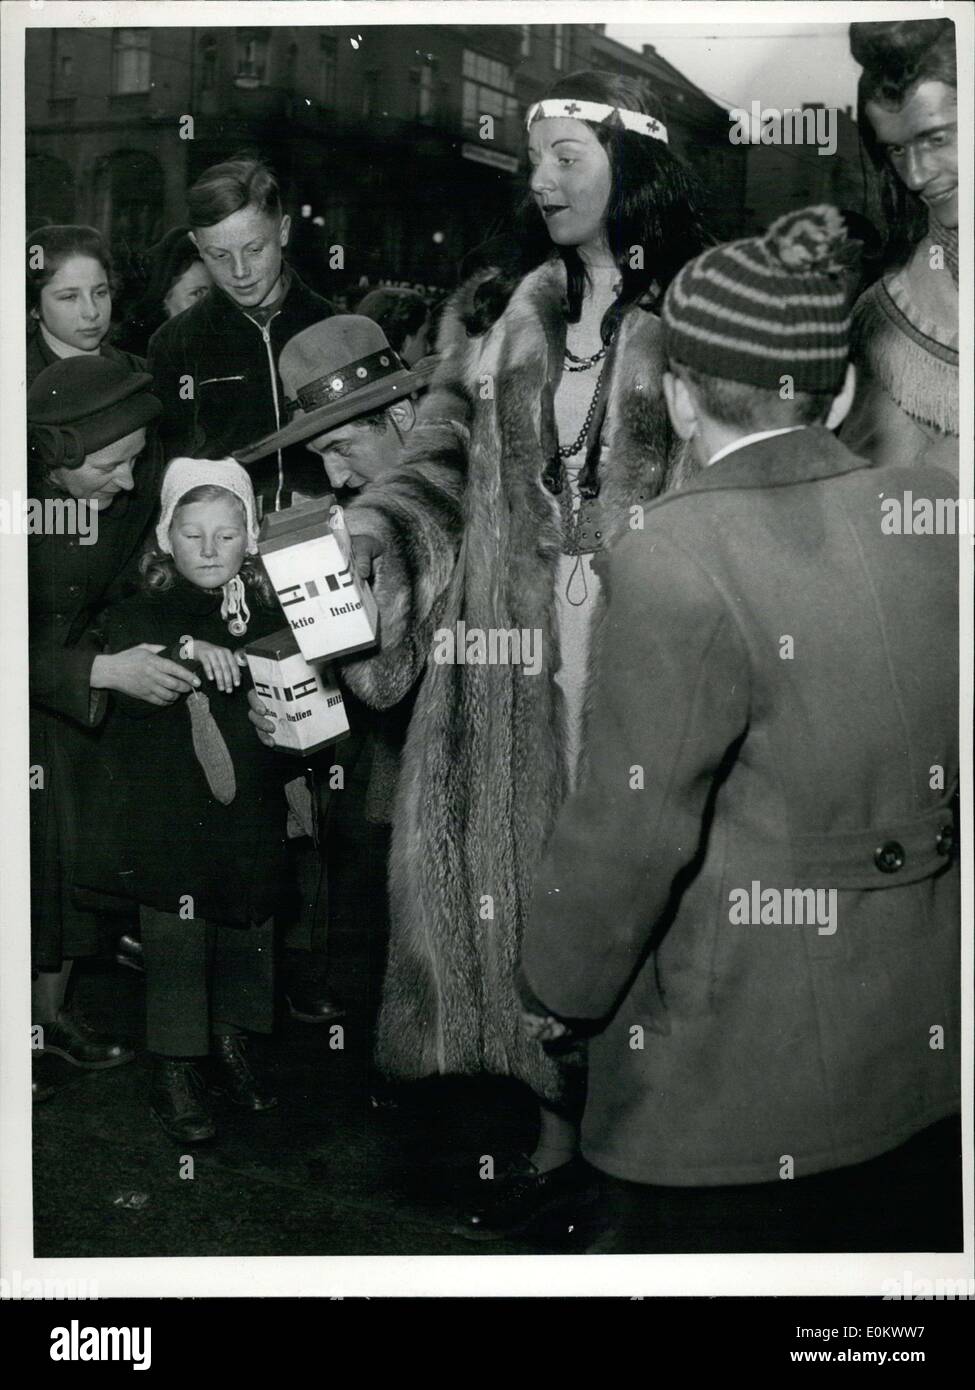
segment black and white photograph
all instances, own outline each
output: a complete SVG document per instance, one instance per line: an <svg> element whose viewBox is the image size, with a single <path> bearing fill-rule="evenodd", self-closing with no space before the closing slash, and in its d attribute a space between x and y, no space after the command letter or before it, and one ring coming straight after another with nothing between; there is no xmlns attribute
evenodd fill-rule
<svg viewBox="0 0 975 1390"><path fill-rule="evenodd" d="M17 1298L153 1295L863 1294L877 1298L972 1298L972 418L971 383L973 10L968 4L633 3L81 3L14 0L3 6L3 707L3 1296ZM833 1360L918 1359L906 1342L858 1342L848 1327ZM98 1360L97 1330L70 1325L49 1358Z"/></svg>

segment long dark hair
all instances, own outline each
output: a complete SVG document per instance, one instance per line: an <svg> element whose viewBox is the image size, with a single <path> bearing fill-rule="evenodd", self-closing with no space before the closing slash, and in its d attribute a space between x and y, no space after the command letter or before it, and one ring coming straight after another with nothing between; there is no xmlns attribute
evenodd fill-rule
<svg viewBox="0 0 975 1390"><path fill-rule="evenodd" d="M641 302L648 308L656 307L677 271L707 243L699 210L700 186L688 165L664 142L615 126L585 122L606 150L610 163L612 185L606 221L607 242L622 276L622 290L607 319L631 303ZM475 251L466 264L471 269L493 265L497 272L478 286L464 321L469 337L484 333L500 317L521 277L557 254L566 266L569 322L578 321L586 286L586 268L575 247L554 247L532 196L527 192L516 212L513 235L498 239L482 258ZM557 80L545 98L575 98L640 112L667 123L661 103L633 78L585 69ZM633 247L642 249L642 266L631 265ZM604 337L611 324L604 323Z"/></svg>
<svg viewBox="0 0 975 1390"><path fill-rule="evenodd" d="M920 199L905 186L892 167L866 113L866 105L870 102L895 110L903 105L919 82L935 80L957 88L954 23L948 18L883 22L858 22L850 25L850 53L863 69L858 84L858 127L862 144L876 175L885 242L884 261L889 266L904 263L927 228L928 210Z"/></svg>

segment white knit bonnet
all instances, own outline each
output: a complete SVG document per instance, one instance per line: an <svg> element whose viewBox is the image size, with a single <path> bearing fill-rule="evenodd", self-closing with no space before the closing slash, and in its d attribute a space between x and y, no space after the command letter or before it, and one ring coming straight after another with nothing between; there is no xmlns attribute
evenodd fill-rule
<svg viewBox="0 0 975 1390"><path fill-rule="evenodd" d="M245 469L232 458L217 460L186 458L176 458L169 463L163 478L161 489L161 514L156 530L158 548L165 554L173 554L169 535L174 513L181 500L189 491L204 485L216 486L229 492L240 500L244 508L248 536L247 554L258 554L258 531L255 499L251 481Z"/></svg>

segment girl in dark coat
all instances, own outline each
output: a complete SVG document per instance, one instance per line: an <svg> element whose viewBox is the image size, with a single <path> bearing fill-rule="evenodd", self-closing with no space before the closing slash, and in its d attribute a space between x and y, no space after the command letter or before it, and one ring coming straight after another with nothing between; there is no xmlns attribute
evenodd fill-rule
<svg viewBox="0 0 975 1390"><path fill-rule="evenodd" d="M143 358L115 348L108 342L111 326L114 280L110 254L96 229L78 225L58 225L40 228L28 237L26 282L28 317L26 355L28 388L43 369L60 360L72 357L101 356L140 373L146 367Z"/></svg>
<svg viewBox="0 0 975 1390"><path fill-rule="evenodd" d="M258 1084L244 1054L241 1029L269 1033L272 1025L273 919L285 880L285 763L253 739L236 648L285 625L257 555L254 493L245 471L233 461L176 459L165 472L156 547L143 557L141 590L105 614L99 630L109 651L140 641L159 646L204 677L203 690L164 708L120 699L105 730L90 787L89 841L78 864L81 885L139 903L146 972L148 1048L155 1058L151 1110L166 1132L183 1144L211 1138L215 1131L204 1086L192 1060L212 1051L212 1084L240 1105L259 1112L277 1103Z"/></svg>
<svg viewBox="0 0 975 1390"><path fill-rule="evenodd" d="M149 425L162 407L149 392L150 377L96 354L57 362L39 375L28 393L28 495L45 524L28 535L31 819L30 823L33 969L32 1012L38 1046L84 1068L106 1069L131 1059L132 1053L113 1040L92 1034L64 1005L72 959L96 953L100 945L96 916L78 909L71 899L70 886L78 836L78 793L88 774L111 689L141 701L170 699L191 686L183 669L136 645L107 657L91 629L100 608L120 593L141 546L157 501L162 458ZM53 1093L40 1082L43 1098Z"/></svg>

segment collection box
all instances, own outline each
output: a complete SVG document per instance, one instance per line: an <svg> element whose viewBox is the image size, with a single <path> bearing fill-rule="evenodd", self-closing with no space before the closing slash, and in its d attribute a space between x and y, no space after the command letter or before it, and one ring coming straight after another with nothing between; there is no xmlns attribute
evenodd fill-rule
<svg viewBox="0 0 975 1390"><path fill-rule="evenodd" d="M305 754L316 751L344 737L349 731L349 724L341 692L327 663L312 665L305 659L290 629L282 630L246 646L244 652L256 692L276 717L275 745L283 750Z"/></svg>
<svg viewBox="0 0 975 1390"><path fill-rule="evenodd" d="M349 534L344 528L333 529L334 499L326 496L265 516L259 535L259 548L264 564L283 610L306 661L340 657L376 644L378 620L375 600L368 585L357 577Z"/></svg>

